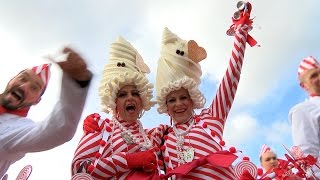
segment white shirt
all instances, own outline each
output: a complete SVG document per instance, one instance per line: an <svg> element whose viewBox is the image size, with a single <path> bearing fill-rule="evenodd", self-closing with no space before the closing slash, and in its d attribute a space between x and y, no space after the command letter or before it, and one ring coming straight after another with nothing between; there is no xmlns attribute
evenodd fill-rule
<svg viewBox="0 0 320 180"><path fill-rule="evenodd" d="M60 98L54 107L53 110L45 120L39 122L35 122L28 118L6 113L0 115L0 179L7 171L10 165L24 157L26 153L43 151L51 149L64 143L72 139L74 135L84 107L86 96L88 91L88 87L82 88L75 81L64 75L62 79L62 84Z"/></svg>
<svg viewBox="0 0 320 180"><path fill-rule="evenodd" d="M291 109L289 113L289 122L291 123L292 129L293 144L300 147L306 156L309 154L317 158L319 157L320 147L320 96L311 97L305 101L298 104ZM320 178L320 169L316 167L313 168L317 177ZM318 163L319 165L319 158Z"/></svg>

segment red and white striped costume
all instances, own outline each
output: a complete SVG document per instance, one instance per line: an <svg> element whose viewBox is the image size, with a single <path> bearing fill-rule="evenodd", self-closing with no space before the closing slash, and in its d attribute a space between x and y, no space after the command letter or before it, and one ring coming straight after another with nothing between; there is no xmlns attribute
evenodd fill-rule
<svg viewBox="0 0 320 180"><path fill-rule="evenodd" d="M212 102L209 108L203 109L199 115L200 121L195 123L188 134L184 136L184 140L183 149L187 149L189 147L193 147L195 150L194 159L199 159L200 157L208 155L214 152L221 151L222 147L207 132L204 128L209 128L218 139L222 140L224 127L226 119L233 103L239 81L245 50L249 26L245 25L241 25L236 28L234 46L227 70L220 84L215 97ZM184 179L224 179L222 180L231 179L236 179L232 168L214 167L208 163L192 170L186 175L181 178ZM176 146L177 148L177 138L172 130L170 130L166 138L165 136L165 143L162 149L165 163L167 170L173 169L178 166L178 160ZM181 132L186 131L192 120L185 123L177 125L176 128ZM175 179L174 175L172 178Z"/></svg>
<svg viewBox="0 0 320 180"><path fill-rule="evenodd" d="M90 175L95 179L129 179L134 174L135 170L128 169L127 162L125 157L127 153L139 152L140 150L138 144L133 144L127 145L121 136L121 132L120 128L115 125L113 131L113 122L108 119L103 119L101 118L98 123L103 131L101 132L90 133L82 137L75 152L74 157L72 163L72 175L77 172L82 162L89 161L93 163L97 160L95 167ZM145 129L145 132L148 137L153 145L153 147L157 147L160 155L159 146L162 141L163 133L167 127L166 125L161 125L155 128L149 129ZM139 140L141 144L143 140L139 132L139 126L137 122L129 123L123 120L118 121L131 132L134 137ZM110 131L104 144L102 141L103 134L106 129ZM98 153L101 146L103 149L100 158Z"/></svg>

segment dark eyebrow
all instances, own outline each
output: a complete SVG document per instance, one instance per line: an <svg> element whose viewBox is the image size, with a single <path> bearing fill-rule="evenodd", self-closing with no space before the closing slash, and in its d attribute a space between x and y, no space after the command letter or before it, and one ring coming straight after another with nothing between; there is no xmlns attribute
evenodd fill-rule
<svg viewBox="0 0 320 180"><path fill-rule="evenodd" d="M118 94L122 92L126 92L127 91L120 90L119 89Z"/></svg>
<svg viewBox="0 0 320 180"><path fill-rule="evenodd" d="M118 97L120 94L127 93L126 91L121 90L120 89L116 95Z"/></svg>

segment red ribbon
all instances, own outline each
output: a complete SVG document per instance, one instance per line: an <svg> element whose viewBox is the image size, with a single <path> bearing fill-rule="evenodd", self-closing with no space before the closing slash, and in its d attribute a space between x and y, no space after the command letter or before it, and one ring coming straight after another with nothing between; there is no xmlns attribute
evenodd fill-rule
<svg viewBox="0 0 320 180"><path fill-rule="evenodd" d="M232 17L233 25L231 25L231 28L234 28L238 26L239 25L243 25L245 24L249 26L252 26L253 21L252 20L251 18L250 20L250 15L252 7L251 3L247 2L247 7L246 11L242 11L241 14L241 15L240 19L236 20L233 18ZM253 37L248 34L247 37L247 43L252 47L256 45L257 43L257 42Z"/></svg>
<svg viewBox="0 0 320 180"><path fill-rule="evenodd" d="M256 45L257 43L257 42L253 37L248 34L247 37L247 43L252 47Z"/></svg>
<svg viewBox="0 0 320 180"><path fill-rule="evenodd" d="M232 153L231 153L228 151L219 151L212 154L205 156L202 157L191 162L181 165L178 167L170 171L166 174L166 177L172 177L170 176L175 175L178 177L185 175L186 175L191 171L197 167L201 166L208 163L214 166L226 167L226 168L231 166L231 165L238 157Z"/></svg>

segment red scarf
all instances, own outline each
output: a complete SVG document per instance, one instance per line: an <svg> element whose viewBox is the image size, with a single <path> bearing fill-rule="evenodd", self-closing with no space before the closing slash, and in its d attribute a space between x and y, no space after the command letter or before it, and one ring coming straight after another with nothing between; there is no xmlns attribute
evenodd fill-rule
<svg viewBox="0 0 320 180"><path fill-rule="evenodd" d="M320 96L319 94L311 93L310 95L311 97Z"/></svg>
<svg viewBox="0 0 320 180"><path fill-rule="evenodd" d="M14 114L19 116L26 117L30 108L31 107L26 107L21 109L13 110L9 110L5 108L2 106L0 106L0 115L5 113Z"/></svg>

